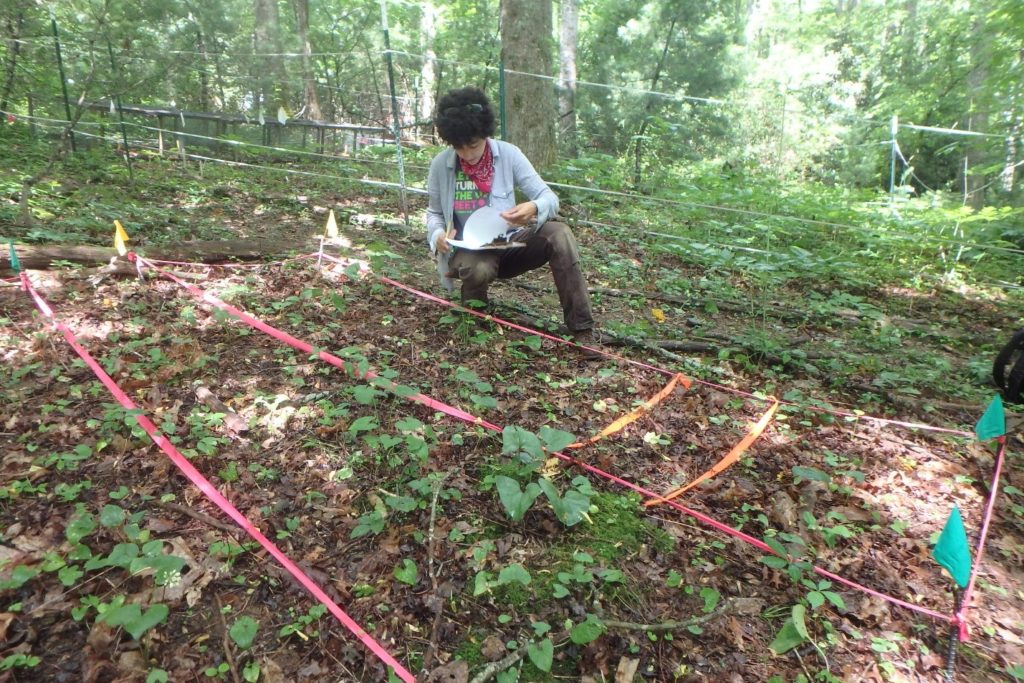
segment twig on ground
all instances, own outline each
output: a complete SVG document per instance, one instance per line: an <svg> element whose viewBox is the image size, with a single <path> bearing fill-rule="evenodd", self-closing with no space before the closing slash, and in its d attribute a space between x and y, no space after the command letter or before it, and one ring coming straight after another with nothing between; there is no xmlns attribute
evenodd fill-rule
<svg viewBox="0 0 1024 683"><path fill-rule="evenodd" d="M644 624L612 620L606 620L602 622L607 629L634 630L650 632L677 631L706 623L731 611L733 607L733 600L725 600L717 610L683 621L670 621L657 624ZM470 683L484 683L497 674L514 666L527 655L528 640L520 643L516 650L502 659L488 665L473 678ZM564 630L555 635L549 637L554 641L563 641L569 636L568 632ZM557 643L557 647L563 643Z"/></svg>
<svg viewBox="0 0 1024 683"><path fill-rule="evenodd" d="M207 514L197 510L179 504L154 500L152 503L158 506L190 517L228 533L234 534L239 531L238 527L222 522Z"/></svg>
<svg viewBox="0 0 1024 683"><path fill-rule="evenodd" d="M428 567L428 572L431 582L435 613L431 631L430 641L423 657L422 673L426 675L435 656L438 644L440 623L443 613L443 601L438 594L438 577L435 568L435 536L437 505L441 489L453 470L448 470L441 479L436 482L433 488L427 539Z"/></svg>
<svg viewBox="0 0 1024 683"><path fill-rule="evenodd" d="M242 683L231 651L231 645L229 637L229 632L223 614L223 607L219 594L216 597L217 614L222 628L222 634L223 648L226 660L229 666L234 683Z"/></svg>

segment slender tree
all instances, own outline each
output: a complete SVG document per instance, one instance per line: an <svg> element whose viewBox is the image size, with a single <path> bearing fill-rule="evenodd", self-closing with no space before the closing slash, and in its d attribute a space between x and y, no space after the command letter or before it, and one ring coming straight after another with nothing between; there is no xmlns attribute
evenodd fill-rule
<svg viewBox="0 0 1024 683"><path fill-rule="evenodd" d="M254 0L254 26L253 45L259 101L263 110L271 116L276 110L276 106L284 103L288 91L287 80L281 54L278 4L276 0Z"/></svg>
<svg viewBox="0 0 1024 683"><path fill-rule="evenodd" d="M419 87L419 96L417 118L419 122L431 120L435 103L435 89L437 85L436 70L436 56L434 45L436 35L437 9L431 0L425 0L419 4L422 18L420 39L423 47L423 58L420 70ZM428 126L427 134L431 133Z"/></svg>
<svg viewBox="0 0 1024 683"><path fill-rule="evenodd" d="M312 49L309 37L309 0L292 0L296 18L296 24L302 48L303 83L304 103L306 110L306 118L320 122L324 118L319 100L315 75L312 60Z"/></svg>
<svg viewBox="0 0 1024 683"><path fill-rule="evenodd" d="M506 108L509 140L519 146L536 167L545 167L556 160L555 124L557 116L552 77L553 34L551 0L501 0L501 51L504 68L509 72L506 81Z"/></svg>
<svg viewBox="0 0 1024 683"><path fill-rule="evenodd" d="M7 110L10 97L13 88L19 52L21 44L20 40L25 11L23 6L19 7L15 17L7 17L5 22L8 35L8 44L4 82L0 96L0 109Z"/></svg>
<svg viewBox="0 0 1024 683"><path fill-rule="evenodd" d="M559 131L564 147L572 156L576 156L578 148L575 104L576 92L579 11L578 0L562 0L560 4L560 38L559 49L560 75L558 95L559 99Z"/></svg>

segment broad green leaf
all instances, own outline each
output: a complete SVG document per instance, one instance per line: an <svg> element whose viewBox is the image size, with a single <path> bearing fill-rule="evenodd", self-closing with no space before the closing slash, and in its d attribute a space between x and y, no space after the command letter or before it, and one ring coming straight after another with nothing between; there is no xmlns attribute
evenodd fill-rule
<svg viewBox="0 0 1024 683"><path fill-rule="evenodd" d="M412 559L405 558L402 562L401 566L396 567L394 571L394 575L397 580L410 586L415 585L418 579L418 569L416 564Z"/></svg>
<svg viewBox="0 0 1024 683"><path fill-rule="evenodd" d="M798 630L795 626L792 619L787 619L769 647L775 655L781 655L789 651L803 643L806 639Z"/></svg>
<svg viewBox="0 0 1024 683"><path fill-rule="evenodd" d="M534 482L529 483L524 492L520 487L519 483L514 479L500 474L495 480L495 485L498 491L500 500L510 518L514 521L520 521L539 495L541 491L540 487Z"/></svg>
<svg viewBox="0 0 1024 683"><path fill-rule="evenodd" d="M545 457L541 443L537 436L529 431L517 426L506 426L502 432L503 440L503 447L502 454L516 456L522 454L528 455L528 461L542 461Z"/></svg>
<svg viewBox="0 0 1024 683"><path fill-rule="evenodd" d="M353 433L357 433L363 431L371 431L378 428L379 424L375 416L370 415L358 418L349 426L348 431Z"/></svg>
<svg viewBox="0 0 1024 683"><path fill-rule="evenodd" d="M554 644L550 638L545 638L538 643L534 642L530 642L527 646L527 654L530 660L540 671L549 672L553 662L553 658Z"/></svg>
<svg viewBox="0 0 1024 683"><path fill-rule="evenodd" d="M259 628L259 622L250 616L242 616L233 623L229 630L229 635L238 647L244 650L249 648L253 643Z"/></svg>
<svg viewBox="0 0 1024 683"><path fill-rule="evenodd" d="M598 618L593 615L588 615L586 620L573 626L570 632L570 638L573 643L580 645L589 643L597 639L604 632L605 628L603 624Z"/></svg>
<svg viewBox="0 0 1024 683"><path fill-rule="evenodd" d="M92 515L83 512L75 516L66 527L65 534L68 541L73 544L77 544L84 538L92 533L97 527L96 521Z"/></svg>
<svg viewBox="0 0 1024 683"><path fill-rule="evenodd" d="M709 587L703 587L700 592L700 596L704 601L703 612L708 613L713 611L719 602L721 595L716 589Z"/></svg>
<svg viewBox="0 0 1024 683"><path fill-rule="evenodd" d="M543 443L545 448L550 452L561 451L567 446L575 442L577 438L572 434L561 430L553 429L547 426L542 426L538 431L538 435Z"/></svg>
<svg viewBox="0 0 1024 683"><path fill-rule="evenodd" d="M492 573L485 571L481 571L476 574L474 581L473 597L477 597L485 593L490 589L491 585Z"/></svg>
<svg viewBox="0 0 1024 683"><path fill-rule="evenodd" d="M824 594L820 591L810 591L807 595L808 602L812 610L816 610L826 602Z"/></svg>
<svg viewBox="0 0 1024 683"><path fill-rule="evenodd" d="M798 633L805 639L809 639L809 634L806 626L805 619L806 609L803 604L798 603L793 606L791 613L791 616L793 624Z"/></svg>
<svg viewBox="0 0 1024 683"><path fill-rule="evenodd" d="M813 467L795 466L791 469L795 476L803 479L827 483L831 482L831 476L822 470Z"/></svg>
<svg viewBox="0 0 1024 683"><path fill-rule="evenodd" d="M824 591L823 593L825 598L840 611L845 611L846 609L845 603L841 595L833 591Z"/></svg>
<svg viewBox="0 0 1024 683"><path fill-rule="evenodd" d="M520 564L512 564L500 570L498 578L498 585L505 585L514 581L526 586L530 584L532 578L529 572Z"/></svg>

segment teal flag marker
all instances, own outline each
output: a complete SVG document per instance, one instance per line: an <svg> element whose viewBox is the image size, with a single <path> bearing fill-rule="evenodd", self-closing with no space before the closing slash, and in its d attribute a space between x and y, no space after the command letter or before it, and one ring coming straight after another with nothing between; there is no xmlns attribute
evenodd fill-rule
<svg viewBox="0 0 1024 683"><path fill-rule="evenodd" d="M955 506L949 516L932 553L933 558L943 567L947 569L960 588L966 588L970 576L972 561L966 533L959 508Z"/></svg>
<svg viewBox="0 0 1024 683"><path fill-rule="evenodd" d="M996 395L986 410L977 423L975 429L978 439L983 441L1003 436L1006 432L1004 409L1000 396Z"/></svg>
<svg viewBox="0 0 1024 683"><path fill-rule="evenodd" d="M16 274L21 272L21 266L14 246L13 241L9 241L9 245L10 261L11 267Z"/></svg>

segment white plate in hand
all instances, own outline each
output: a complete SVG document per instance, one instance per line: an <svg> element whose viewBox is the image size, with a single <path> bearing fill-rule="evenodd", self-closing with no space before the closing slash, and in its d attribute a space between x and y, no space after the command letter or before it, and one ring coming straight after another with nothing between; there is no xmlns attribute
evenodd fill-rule
<svg viewBox="0 0 1024 683"><path fill-rule="evenodd" d="M523 243L503 241L498 240L508 234L517 232L519 228L511 225L502 217L497 209L489 206L484 206L473 212L467 220L463 229L463 240L448 239L448 244L470 250L497 249L525 246Z"/></svg>

